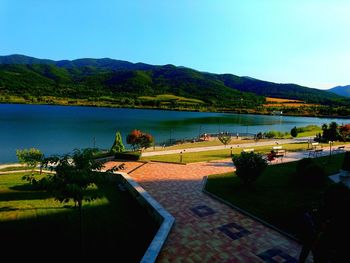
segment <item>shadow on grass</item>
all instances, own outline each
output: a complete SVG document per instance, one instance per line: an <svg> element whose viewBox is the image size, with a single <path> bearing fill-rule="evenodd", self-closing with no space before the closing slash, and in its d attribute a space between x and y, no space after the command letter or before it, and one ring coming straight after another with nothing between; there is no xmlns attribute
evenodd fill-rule
<svg viewBox="0 0 350 263"><path fill-rule="evenodd" d="M45 214L34 214L32 218L20 219L5 221L0 221L0 231L2 240L6 240L2 246L1 251L4 251L4 255L18 255L18 251L28 259L37 259L45 255L61 259L74 258L89 258L108 259L113 258L121 262L139 262L155 234L159 226L136 201L127 191L120 192L115 184L105 183L98 186L98 192L109 200L108 204L96 206L84 201L82 223L83 250L81 246L80 223L78 209L63 209L57 213L44 212ZM47 193L34 192L0 194L0 200L5 199L20 200L25 197L25 201L39 198L48 198ZM3 207L3 211L15 211L14 207ZM61 207L55 207L56 211ZM133 248L130 254L130 247Z"/></svg>
<svg viewBox="0 0 350 263"><path fill-rule="evenodd" d="M45 199L50 198L49 194L43 191L34 191L20 192L12 191L14 192L10 192L0 193L0 201L9 201L28 200L34 200Z"/></svg>

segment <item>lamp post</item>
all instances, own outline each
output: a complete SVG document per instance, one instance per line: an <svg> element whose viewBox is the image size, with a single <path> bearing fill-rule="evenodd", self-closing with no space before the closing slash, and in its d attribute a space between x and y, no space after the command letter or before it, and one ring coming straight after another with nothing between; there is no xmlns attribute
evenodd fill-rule
<svg viewBox="0 0 350 263"><path fill-rule="evenodd" d="M330 150L329 155L329 160L330 160L332 152L332 146L334 142L335 141L329 141L329 145L330 147L329 152Z"/></svg>
<svg viewBox="0 0 350 263"><path fill-rule="evenodd" d="M185 150L184 150L180 152L180 163L182 163L183 159L183 152L185 152Z"/></svg>

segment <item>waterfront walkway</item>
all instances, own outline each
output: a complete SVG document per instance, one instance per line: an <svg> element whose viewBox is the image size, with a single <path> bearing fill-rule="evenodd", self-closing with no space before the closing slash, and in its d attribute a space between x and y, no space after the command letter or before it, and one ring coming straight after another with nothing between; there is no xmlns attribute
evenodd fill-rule
<svg viewBox="0 0 350 263"><path fill-rule="evenodd" d="M273 146L294 143L300 143L305 142L303 143L309 142L307 141L311 139L308 137L300 137L302 138L273 140L267 141L248 143L244 143L243 139L241 144L233 144L225 146L225 145L212 146L202 147L190 148L186 148L186 153L193 152L199 152L217 150L229 149L232 147L233 149L238 148L249 148L261 146ZM142 157L161 155L176 154L181 152L185 150L183 149L175 149L173 150L165 150L148 152L144 152L142 153Z"/></svg>
<svg viewBox="0 0 350 263"><path fill-rule="evenodd" d="M175 217L175 224L158 258L157 262L296 262L300 251L300 245L287 237L220 202L210 197L202 192L203 177L213 174L225 173L235 171L231 160L225 160L190 164L186 165L162 163L154 163L126 162L125 167L127 172L166 209ZM301 157L302 152L297 155L290 155L288 161L296 160ZM105 166L109 168L121 162L109 162Z"/></svg>

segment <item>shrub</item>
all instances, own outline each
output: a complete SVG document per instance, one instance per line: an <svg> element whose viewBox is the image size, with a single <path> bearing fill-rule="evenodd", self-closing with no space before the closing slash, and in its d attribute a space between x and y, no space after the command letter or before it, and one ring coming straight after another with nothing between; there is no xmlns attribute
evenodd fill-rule
<svg viewBox="0 0 350 263"><path fill-rule="evenodd" d="M125 148L123 144L122 139L120 132L117 132L115 138L115 140L112 146L110 151L115 154L116 153L125 151Z"/></svg>
<svg viewBox="0 0 350 263"><path fill-rule="evenodd" d="M133 151L135 152L128 152L116 153L115 156L116 159L128 160L132 160L136 161L140 159L141 155L141 153L137 151Z"/></svg>
<svg viewBox="0 0 350 263"><path fill-rule="evenodd" d="M232 159L236 168L236 174L242 181L245 185L249 185L253 183L263 172L267 166L267 162L260 154L256 154L252 152L249 153L243 152L239 155L234 155Z"/></svg>
<svg viewBox="0 0 350 263"><path fill-rule="evenodd" d="M342 165L342 169L346 171L350 171L350 152L346 152L344 158L343 164Z"/></svg>
<svg viewBox="0 0 350 263"><path fill-rule="evenodd" d="M316 163L313 159L309 158L305 158L299 161L298 160L296 167L296 171L294 175L295 182L302 186L318 186L323 185L326 181L326 175L323 167Z"/></svg>
<svg viewBox="0 0 350 263"><path fill-rule="evenodd" d="M231 136L229 135L224 134L220 134L218 137L219 141L226 146L227 145L231 142Z"/></svg>
<svg viewBox="0 0 350 263"><path fill-rule="evenodd" d="M292 128L290 132L291 136L295 138L296 136L297 138L298 132L298 131L296 127Z"/></svg>

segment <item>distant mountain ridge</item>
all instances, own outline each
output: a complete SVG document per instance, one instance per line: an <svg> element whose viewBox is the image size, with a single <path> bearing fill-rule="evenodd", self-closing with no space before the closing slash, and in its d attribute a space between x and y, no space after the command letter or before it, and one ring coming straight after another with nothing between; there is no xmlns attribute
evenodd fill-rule
<svg viewBox="0 0 350 263"><path fill-rule="evenodd" d="M241 77L231 74L216 74L197 71L191 68L168 65L159 66L105 58L99 59L87 58L72 60L63 60L57 61L46 59L40 59L23 55L10 55L8 56L0 56L0 93L32 96L67 96L75 98L118 97L137 98L144 95L151 96L162 94L168 94L202 100L209 105L231 107L237 107L243 103L247 106L262 105L265 97L273 97L302 100L311 103L319 103L323 105L350 105L350 100L336 94L326 91L301 86L294 84L280 84L247 77Z"/></svg>
<svg viewBox="0 0 350 263"><path fill-rule="evenodd" d="M329 89L328 91L336 94L342 96L346 97L350 97L350 85L345 85L347 86L339 86Z"/></svg>

